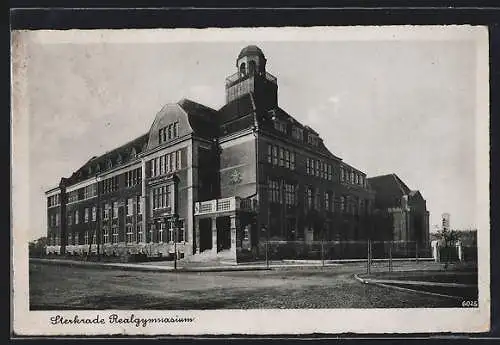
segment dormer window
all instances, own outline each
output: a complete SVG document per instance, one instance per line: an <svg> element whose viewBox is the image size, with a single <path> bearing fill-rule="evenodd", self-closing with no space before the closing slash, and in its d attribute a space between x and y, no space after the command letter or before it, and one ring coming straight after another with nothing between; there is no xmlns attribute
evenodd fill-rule
<svg viewBox="0 0 500 345"><path fill-rule="evenodd" d="M295 126L293 126L292 129L292 137L297 140L299 141L303 141L303 129Z"/></svg>
<svg viewBox="0 0 500 345"><path fill-rule="evenodd" d="M279 131L285 134L287 133L287 127L286 123L280 120L275 119L274 122L274 128Z"/></svg>
<svg viewBox="0 0 500 345"><path fill-rule="evenodd" d="M107 167L108 169L112 168L113 164L111 159L108 159L107 163Z"/></svg>
<svg viewBox="0 0 500 345"><path fill-rule="evenodd" d="M88 170L88 174L91 175L93 171L92 166L89 166L87 172Z"/></svg>
<svg viewBox="0 0 500 345"><path fill-rule="evenodd" d="M313 146L318 146L319 140L318 136L314 134L310 133L308 135L308 144L312 145Z"/></svg>
<svg viewBox="0 0 500 345"><path fill-rule="evenodd" d="M116 160L117 165L118 164L121 164L123 160L122 156L120 155L122 154L118 154L118 156Z"/></svg>
<svg viewBox="0 0 500 345"><path fill-rule="evenodd" d="M131 150L130 155L131 158L135 158L137 156L137 152L134 146Z"/></svg>

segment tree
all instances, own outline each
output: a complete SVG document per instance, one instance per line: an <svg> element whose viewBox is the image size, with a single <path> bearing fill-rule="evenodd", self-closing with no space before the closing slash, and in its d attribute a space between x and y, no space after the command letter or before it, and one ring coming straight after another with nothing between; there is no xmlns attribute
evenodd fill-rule
<svg viewBox="0 0 500 345"><path fill-rule="evenodd" d="M445 262L445 268L447 268L451 257L454 252L455 244L460 236L459 232L452 230L448 230L444 229L436 232L436 237L440 242L444 244L444 245L441 257L443 257Z"/></svg>
<svg viewBox="0 0 500 345"><path fill-rule="evenodd" d="M29 242L29 257L40 257L44 255L45 253L46 248L47 244L47 237L40 237L39 239L32 241Z"/></svg>

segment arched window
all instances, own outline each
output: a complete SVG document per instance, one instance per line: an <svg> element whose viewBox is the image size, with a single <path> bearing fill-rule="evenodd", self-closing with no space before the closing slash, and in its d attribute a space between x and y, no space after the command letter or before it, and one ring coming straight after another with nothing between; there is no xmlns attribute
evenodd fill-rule
<svg viewBox="0 0 500 345"><path fill-rule="evenodd" d="M242 63L240 66L240 73L241 75L245 75L246 73L246 67L245 63Z"/></svg>
<svg viewBox="0 0 500 345"><path fill-rule="evenodd" d="M256 65L255 60L254 62L253 60L249 62L249 73L250 75L254 75L256 72Z"/></svg>

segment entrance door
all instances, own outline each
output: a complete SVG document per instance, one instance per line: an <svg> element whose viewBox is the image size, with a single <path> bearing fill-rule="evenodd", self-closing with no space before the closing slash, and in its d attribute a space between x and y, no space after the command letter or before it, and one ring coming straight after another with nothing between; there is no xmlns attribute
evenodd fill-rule
<svg viewBox="0 0 500 345"><path fill-rule="evenodd" d="M212 247L212 232L211 219L209 218L203 218L199 220L200 242L200 252L203 252L204 250L211 249Z"/></svg>
<svg viewBox="0 0 500 345"><path fill-rule="evenodd" d="M218 217L217 220L217 251L219 251L232 248L231 247L231 243L230 224L230 217L226 216L222 217Z"/></svg>

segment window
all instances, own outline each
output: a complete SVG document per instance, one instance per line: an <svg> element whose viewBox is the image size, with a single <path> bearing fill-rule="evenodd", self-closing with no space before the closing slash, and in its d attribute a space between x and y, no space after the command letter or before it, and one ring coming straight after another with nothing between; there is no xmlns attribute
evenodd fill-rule
<svg viewBox="0 0 500 345"><path fill-rule="evenodd" d="M70 233L68 233L67 240L67 244L69 245L73 245L72 240L73 240L72 238L72 234Z"/></svg>
<svg viewBox="0 0 500 345"><path fill-rule="evenodd" d="M278 165L278 147L273 145L272 148L273 165Z"/></svg>
<svg viewBox="0 0 500 345"><path fill-rule="evenodd" d="M165 168L166 172L170 172L171 170L171 162L170 155L166 155L165 162L166 167Z"/></svg>
<svg viewBox="0 0 500 345"><path fill-rule="evenodd" d="M317 189L314 197L314 207L317 211L318 210L321 208L320 203L321 202L320 199L320 193L319 189Z"/></svg>
<svg viewBox="0 0 500 345"><path fill-rule="evenodd" d="M143 234L144 236L142 229L142 225L141 223L137 223L136 228L137 234L137 238L139 243L144 243L145 241Z"/></svg>
<svg viewBox="0 0 500 345"><path fill-rule="evenodd" d="M48 199L48 207L56 206L60 204L60 194L55 194L57 195L49 196Z"/></svg>
<svg viewBox="0 0 500 345"><path fill-rule="evenodd" d="M306 158L306 174L311 175L311 163L312 163L310 158Z"/></svg>
<svg viewBox="0 0 500 345"><path fill-rule="evenodd" d="M295 170L295 152L291 152L290 155L290 168L291 170Z"/></svg>
<svg viewBox="0 0 500 345"><path fill-rule="evenodd" d="M268 144L267 149L268 149L267 152L267 159L268 163L272 164L272 145Z"/></svg>
<svg viewBox="0 0 500 345"><path fill-rule="evenodd" d="M327 180L331 181L333 178L333 169L332 165L328 164L327 167Z"/></svg>
<svg viewBox="0 0 500 345"><path fill-rule="evenodd" d="M325 210L327 211L331 211L331 199L332 201L330 194L330 192L325 192Z"/></svg>
<svg viewBox="0 0 500 345"><path fill-rule="evenodd" d="M150 236L149 234L149 242L151 243L153 242L154 230L154 226L155 228L154 224L151 224L149 232Z"/></svg>
<svg viewBox="0 0 500 345"><path fill-rule="evenodd" d="M107 226L106 225L103 229L103 242L107 244L110 243L109 236L109 227Z"/></svg>
<svg viewBox="0 0 500 345"><path fill-rule="evenodd" d="M84 222L87 223L88 223L89 219L89 210L90 209L86 208L84 210Z"/></svg>
<svg viewBox="0 0 500 345"><path fill-rule="evenodd" d="M136 212L138 214L142 214L142 203L141 196L137 196L136 199L136 209L137 207Z"/></svg>
<svg viewBox="0 0 500 345"><path fill-rule="evenodd" d="M292 129L292 137L297 140L299 141L303 141L303 129L299 128L295 126L293 126Z"/></svg>
<svg viewBox="0 0 500 345"><path fill-rule="evenodd" d="M296 198L297 189L296 185L292 184L285 183L285 201L286 205L291 206L296 206L297 202L297 196Z"/></svg>
<svg viewBox="0 0 500 345"><path fill-rule="evenodd" d="M79 239L79 233L75 233L74 236L74 241L75 245L79 245L80 244Z"/></svg>
<svg viewBox="0 0 500 345"><path fill-rule="evenodd" d="M308 144L312 145L313 146L318 146L318 144L319 140L317 135L310 133L308 135Z"/></svg>
<svg viewBox="0 0 500 345"><path fill-rule="evenodd" d="M166 225L163 221L160 225L160 228L158 234L158 241L159 243L163 243L163 235L165 228Z"/></svg>
<svg viewBox="0 0 500 345"><path fill-rule="evenodd" d="M179 220L178 229L177 238L177 242L180 243L184 242L185 240L185 233L184 222L183 220Z"/></svg>
<svg viewBox="0 0 500 345"><path fill-rule="evenodd" d="M133 200L134 199L130 198L128 199L127 200L127 216L132 216L133 214Z"/></svg>
<svg viewBox="0 0 500 345"><path fill-rule="evenodd" d="M55 225L58 226L59 226L60 222L60 217L59 213L56 213L55 218Z"/></svg>
<svg viewBox="0 0 500 345"><path fill-rule="evenodd" d="M140 183L142 178L142 173L141 168L137 168L137 169L132 170L125 173L125 183L126 187L131 187L136 185Z"/></svg>
<svg viewBox="0 0 500 345"><path fill-rule="evenodd" d="M279 166L284 167L285 165L285 158L284 149L281 147L279 147Z"/></svg>
<svg viewBox="0 0 500 345"><path fill-rule="evenodd" d="M286 168L290 168L290 152L289 150L285 150L285 164L284 164Z"/></svg>
<svg viewBox="0 0 500 345"><path fill-rule="evenodd" d="M78 191L71 191L73 192L69 192L68 197L68 203L70 203L78 201Z"/></svg>
<svg viewBox="0 0 500 345"><path fill-rule="evenodd" d="M312 209L313 207L313 191L312 187L307 187L306 190L306 204L308 209Z"/></svg>
<svg viewBox="0 0 500 345"><path fill-rule="evenodd" d="M182 167L181 155L181 151L180 150L176 152L177 156L177 170L180 170Z"/></svg>
<svg viewBox="0 0 500 345"><path fill-rule="evenodd" d="M97 195L97 189L96 184L94 184L84 187L84 199L86 199L94 197Z"/></svg>
<svg viewBox="0 0 500 345"><path fill-rule="evenodd" d="M116 219L117 217L118 219L118 202L114 201L112 204L113 206L112 217Z"/></svg>
<svg viewBox="0 0 500 345"><path fill-rule="evenodd" d="M274 128L279 131L286 134L287 132L286 125L287 124L283 122L278 120L275 120L274 123Z"/></svg>
<svg viewBox="0 0 500 345"><path fill-rule="evenodd" d="M93 206L92 209L92 221L96 221L97 210L96 206Z"/></svg>
<svg viewBox="0 0 500 345"><path fill-rule="evenodd" d="M319 160L315 160L315 171L314 175L317 177L321 176L320 175L320 162Z"/></svg>
<svg viewBox="0 0 500 345"><path fill-rule="evenodd" d="M167 126L160 128L158 134L159 132L159 142L160 144L167 141L175 138L178 137L179 133L179 126L178 122L173 122L175 123L172 123Z"/></svg>
<svg viewBox="0 0 500 345"><path fill-rule="evenodd" d="M268 182L269 194L269 198L270 202L279 203L281 203L280 197L280 193L279 182L274 180L269 180Z"/></svg>
<svg viewBox="0 0 500 345"><path fill-rule="evenodd" d="M174 223L170 221L169 221L167 225L168 225L168 235L167 242L173 242L174 240Z"/></svg>
<svg viewBox="0 0 500 345"><path fill-rule="evenodd" d="M346 197L342 196L340 198L340 210L343 214L345 211L345 198Z"/></svg>
<svg viewBox="0 0 500 345"><path fill-rule="evenodd" d="M165 186L158 187L153 189L152 193L153 209L157 209L169 207L170 205L170 195L171 193L170 186L165 185Z"/></svg>
<svg viewBox="0 0 500 345"><path fill-rule="evenodd" d="M103 217L105 220L109 219L110 208L108 203L106 203L104 204L103 213L104 213Z"/></svg>
<svg viewBox="0 0 500 345"><path fill-rule="evenodd" d="M133 227L130 223L126 225L126 242L129 243L133 243L135 242L135 238L133 230Z"/></svg>
<svg viewBox="0 0 500 345"><path fill-rule="evenodd" d="M67 221L68 225L72 225L72 215L70 212L67 216Z"/></svg>
<svg viewBox="0 0 500 345"><path fill-rule="evenodd" d="M87 245L89 244L89 231L85 231L84 238L84 244Z"/></svg>
<svg viewBox="0 0 500 345"><path fill-rule="evenodd" d="M114 244L118 243L118 229L117 225L113 225L112 228L112 243Z"/></svg>

